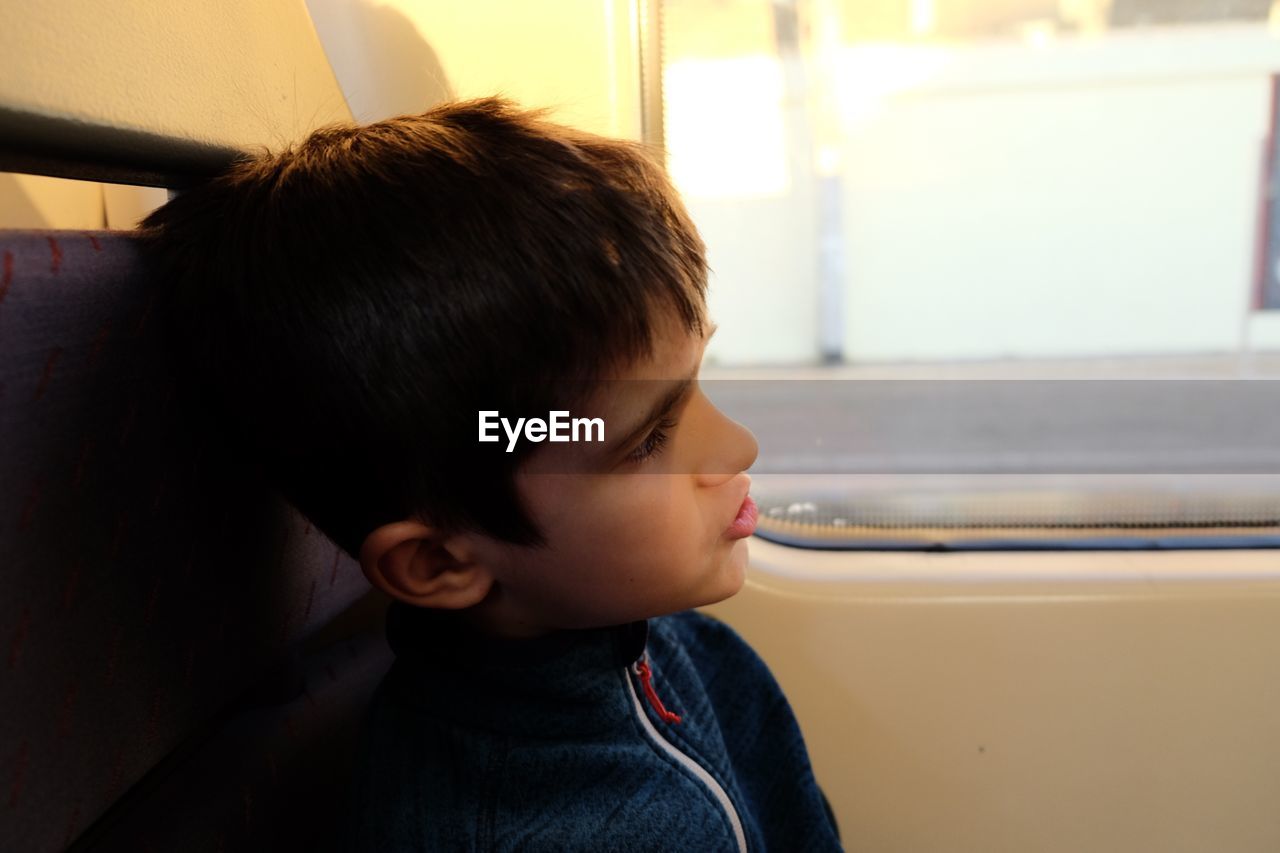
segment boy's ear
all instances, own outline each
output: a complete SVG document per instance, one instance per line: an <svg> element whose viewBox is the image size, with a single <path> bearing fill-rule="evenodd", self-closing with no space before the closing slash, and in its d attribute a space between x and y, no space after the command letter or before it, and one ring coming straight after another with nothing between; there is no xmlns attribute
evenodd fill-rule
<svg viewBox="0 0 1280 853"><path fill-rule="evenodd" d="M459 546L457 540L445 538L438 529L415 519L386 524L367 535L361 549L360 562L365 575L371 584L396 599L414 606L444 609L463 609L480 603L488 594L495 580L487 568L470 559L466 549Z"/></svg>

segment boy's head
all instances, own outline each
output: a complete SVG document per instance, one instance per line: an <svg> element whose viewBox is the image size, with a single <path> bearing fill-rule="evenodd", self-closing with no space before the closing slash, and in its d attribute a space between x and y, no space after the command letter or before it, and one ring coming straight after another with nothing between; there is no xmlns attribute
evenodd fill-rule
<svg viewBox="0 0 1280 853"><path fill-rule="evenodd" d="M597 559L587 550L574 557L559 547L573 531L563 512L581 519L581 534L622 545L631 538L590 514L604 495L587 486L646 471L636 459L606 469L593 448L588 465L583 445L516 444L512 452L476 441L478 411L545 415L589 402L622 420L645 402L647 383L600 383L600 379L686 379L707 335L705 249L667 177L643 147L552 124L499 98L449 104L365 126L330 126L293 148L240 161L225 175L179 196L144 220L138 234L165 287L161 308L178 361L215 423L314 524L361 561L371 582L411 604L494 613L492 628L521 622L528 631L614 622L654 614L543 600L558 584L532 574L539 560ZM715 515L746 492L742 472L756 455L750 434L721 418L719 437L737 447L715 460L687 458L679 476L717 494ZM593 506L565 507L589 497Z"/></svg>

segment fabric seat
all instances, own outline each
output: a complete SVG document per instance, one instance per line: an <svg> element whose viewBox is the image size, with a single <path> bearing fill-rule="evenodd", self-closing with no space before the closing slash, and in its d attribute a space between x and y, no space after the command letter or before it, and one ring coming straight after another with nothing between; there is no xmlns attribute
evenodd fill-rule
<svg viewBox="0 0 1280 853"><path fill-rule="evenodd" d="M260 794L256 772L313 792L334 790L326 773L342 774L341 756L368 694L389 663L376 606L347 638L318 632L370 592L357 564L317 531L199 423L178 392L182 378L169 373L152 310L159 286L139 275L136 244L127 232L0 231L0 553L5 589L0 601L0 623L6 642L0 706L0 769L4 779L0 850L136 849L146 826L160 850L184 833L182 849L256 849L278 796ZM234 819L260 835L217 823ZM317 755L332 747L332 763Z"/></svg>
<svg viewBox="0 0 1280 853"><path fill-rule="evenodd" d="M209 738L199 738L155 769L76 849L115 853L182 851L188 853L246 850L281 850L336 851L348 780L354 765L364 711L374 688L390 666L391 658L379 620L373 627L348 638L306 650L294 663L272 677L260 697L250 697L213 726ZM375 599L377 616L385 610L381 598Z"/></svg>

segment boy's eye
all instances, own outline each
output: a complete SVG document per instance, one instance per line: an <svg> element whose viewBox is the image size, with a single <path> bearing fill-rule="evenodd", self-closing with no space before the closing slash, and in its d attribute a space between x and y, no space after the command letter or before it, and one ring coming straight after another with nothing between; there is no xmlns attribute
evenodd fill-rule
<svg viewBox="0 0 1280 853"><path fill-rule="evenodd" d="M669 417L664 417L637 448L630 453L628 458L634 461L642 461L658 454L669 438L669 431L675 428L676 422Z"/></svg>

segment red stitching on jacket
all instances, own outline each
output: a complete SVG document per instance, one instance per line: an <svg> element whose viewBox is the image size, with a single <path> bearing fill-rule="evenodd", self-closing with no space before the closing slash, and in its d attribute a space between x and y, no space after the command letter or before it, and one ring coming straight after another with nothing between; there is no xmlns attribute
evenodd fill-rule
<svg viewBox="0 0 1280 853"><path fill-rule="evenodd" d="M665 708L658 697L652 683L652 672L646 661L640 661L637 665L637 670L640 676L645 693L651 705L659 716L664 722L677 724L681 722L681 717Z"/></svg>
<svg viewBox="0 0 1280 853"><path fill-rule="evenodd" d="M51 273L58 273L61 265L62 257L62 252L55 238L49 237L47 238L51 251Z"/></svg>

